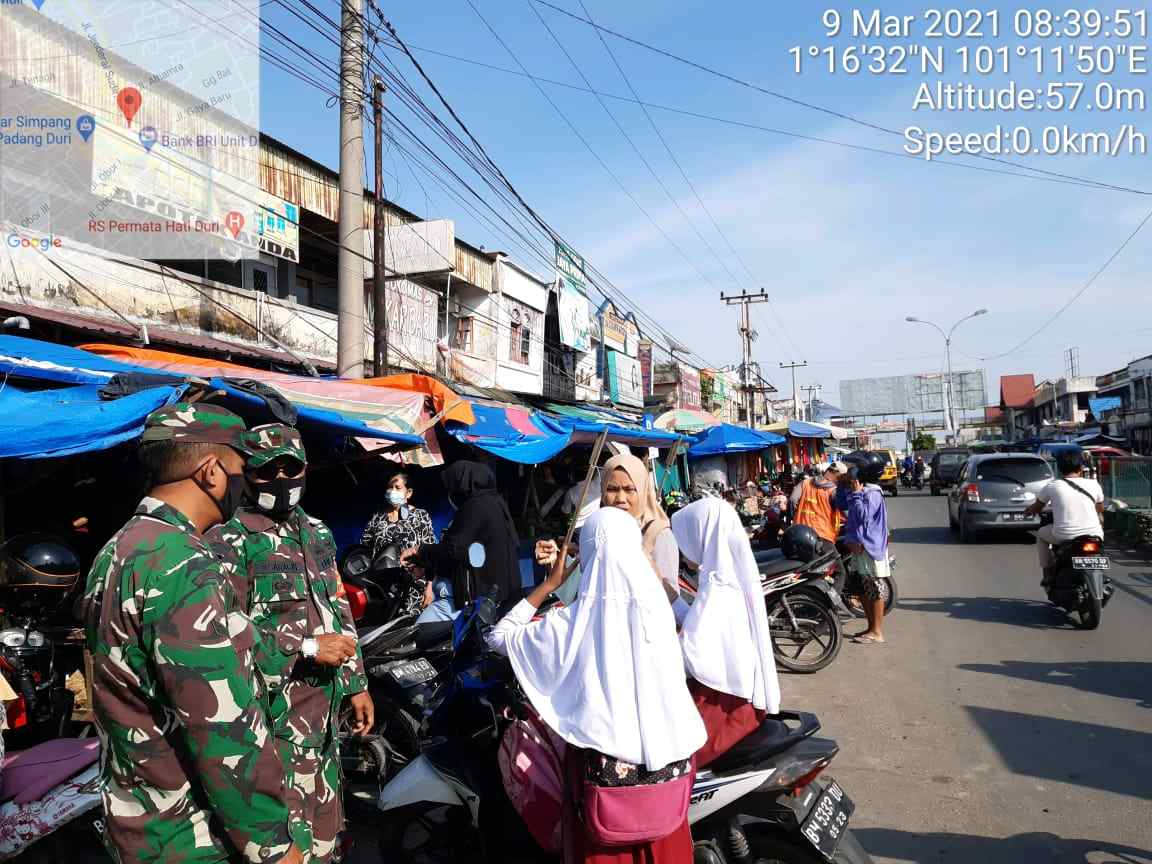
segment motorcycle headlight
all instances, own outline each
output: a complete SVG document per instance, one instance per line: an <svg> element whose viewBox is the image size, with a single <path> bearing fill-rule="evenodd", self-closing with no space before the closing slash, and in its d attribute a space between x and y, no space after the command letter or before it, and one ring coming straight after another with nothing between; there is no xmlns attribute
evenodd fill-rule
<svg viewBox="0 0 1152 864"><path fill-rule="evenodd" d="M38 631L31 631L27 633L26 640L27 646L35 648L44 646L46 640L44 634Z"/></svg>
<svg viewBox="0 0 1152 864"><path fill-rule="evenodd" d="M16 628L10 628L0 631L0 644L8 648L19 648L24 646L26 642L26 634L24 630Z"/></svg>

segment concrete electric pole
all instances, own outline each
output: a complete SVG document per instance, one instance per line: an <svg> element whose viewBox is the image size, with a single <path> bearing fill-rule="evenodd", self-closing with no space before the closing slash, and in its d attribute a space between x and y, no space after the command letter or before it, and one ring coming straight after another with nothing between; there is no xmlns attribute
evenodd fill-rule
<svg viewBox="0 0 1152 864"><path fill-rule="evenodd" d="M374 76L373 89L375 200L373 230L373 315L374 327L373 356L374 374L378 376L387 375L389 366L388 345L385 245L385 209L382 158L383 112L382 100L385 86L379 76Z"/></svg>
<svg viewBox="0 0 1152 864"><path fill-rule="evenodd" d="M340 188L338 222L338 282L337 373L342 378L363 378L365 305L364 288L364 226L363 193L364 159L362 112L364 99L363 76L364 65L363 0L344 0L342 7L340 65Z"/></svg>
<svg viewBox="0 0 1152 864"><path fill-rule="evenodd" d="M808 407L806 420L812 421L814 405L814 399L822 389L822 385L818 383L805 387L799 388L809 394L808 395L807 405Z"/></svg>
<svg viewBox="0 0 1152 864"><path fill-rule="evenodd" d="M795 370L798 368L803 368L807 366L807 361L802 361L798 363L793 362L788 364L780 363L780 368L791 370L792 378L792 390L794 406L794 415L796 419L800 419L800 406L796 382L796 375Z"/></svg>
<svg viewBox="0 0 1152 864"><path fill-rule="evenodd" d="M768 302L769 298L763 288L758 295L743 292L739 295L726 296L722 291L721 300L727 305L741 304L741 321L739 329L742 341L743 359L741 366L741 386L746 413L746 421L750 428L755 428L755 391L750 382L752 356L751 343L755 337L750 324L750 313L749 306L753 303Z"/></svg>

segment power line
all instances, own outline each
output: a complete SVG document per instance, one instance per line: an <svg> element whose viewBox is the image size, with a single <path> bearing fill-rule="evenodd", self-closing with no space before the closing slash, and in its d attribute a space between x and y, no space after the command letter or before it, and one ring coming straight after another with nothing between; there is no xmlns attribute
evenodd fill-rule
<svg viewBox="0 0 1152 864"><path fill-rule="evenodd" d="M1043 323L1037 329L1006 352L979 358L983 361L1000 359L1013 354L1050 326L1088 290L1122 253L1148 223L1152 218L1152 210L1150 210L1136 227L1124 240L1120 245L1080 288Z"/></svg>
<svg viewBox="0 0 1152 864"><path fill-rule="evenodd" d="M564 15L631 44L754 91L882 133L903 137L900 131L813 103L784 94L747 81L603 26L546 0L532 0ZM984 154L970 154L975 158L1008 165L1024 170L1135 194L1148 195L1152 193L1113 185L1039 168Z"/></svg>
<svg viewBox="0 0 1152 864"><path fill-rule="evenodd" d="M422 46L408 45L412 50L511 75L535 80L541 83L637 105L641 107L769 134L861 152L913 161L922 166L942 166L1022 179L1106 191L1112 191L1143 195L1148 193L1142 190L1102 184L1096 181L1065 179L1017 170L999 169L944 159L927 160L899 150L891 150L757 124L747 121L700 112L599 90L457 55ZM387 46L398 50L398 46Z"/></svg>

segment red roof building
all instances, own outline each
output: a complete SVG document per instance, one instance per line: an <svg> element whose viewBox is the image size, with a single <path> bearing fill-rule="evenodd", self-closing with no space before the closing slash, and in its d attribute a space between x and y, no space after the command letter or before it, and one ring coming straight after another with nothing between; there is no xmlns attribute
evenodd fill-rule
<svg viewBox="0 0 1152 864"><path fill-rule="evenodd" d="M1000 380L1000 406L1001 410L1014 409L1024 409L1032 406L1036 387L1033 374L1003 375Z"/></svg>

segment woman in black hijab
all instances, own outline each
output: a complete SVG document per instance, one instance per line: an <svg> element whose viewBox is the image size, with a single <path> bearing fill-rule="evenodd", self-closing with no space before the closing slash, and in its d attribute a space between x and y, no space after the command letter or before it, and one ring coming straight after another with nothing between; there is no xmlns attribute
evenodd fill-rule
<svg viewBox="0 0 1152 864"><path fill-rule="evenodd" d="M405 552L404 559L415 557L435 571L437 580L445 580L452 585L452 608L457 612L479 596L491 596L504 612L520 600L523 594L518 559L518 538L507 504L497 489L495 476L487 465L471 461L457 461L445 469L442 479L450 501L457 511L450 525L444 530L439 544L425 544ZM476 569L469 566L468 549L472 543L481 543L485 549L485 563Z"/></svg>

